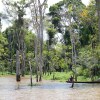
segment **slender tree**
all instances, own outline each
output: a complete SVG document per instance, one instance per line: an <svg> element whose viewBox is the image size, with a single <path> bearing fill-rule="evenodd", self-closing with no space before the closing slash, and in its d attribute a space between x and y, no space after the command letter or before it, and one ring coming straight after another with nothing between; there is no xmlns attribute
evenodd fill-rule
<svg viewBox="0 0 100 100"><path fill-rule="evenodd" d="M98 17L98 36L99 38L98 39L100 43L100 0L95 0L96 2L97 11Z"/></svg>
<svg viewBox="0 0 100 100"><path fill-rule="evenodd" d="M43 48L43 28L44 30L43 26L45 26L43 24L44 16L46 5L47 0L43 0L42 4L40 1L41 0L36 0L32 1L34 0L30 0L30 7L29 5L30 8L32 20L33 28L34 29L37 36L35 40L35 57L37 66L37 70L36 81L39 82L37 81L42 81L42 75L43 61L43 54L42 56Z"/></svg>
<svg viewBox="0 0 100 100"><path fill-rule="evenodd" d="M16 40L16 50L20 51L19 52L19 55L21 55L17 57L20 57L20 64L21 72L22 76L24 76L25 68L25 44L24 39L25 35L24 28L24 18L23 18L25 14L25 10L27 3L26 5L25 1L22 0L18 1L13 1L13 2L9 0L8 1L4 0L3 0L3 4L5 5L7 12L7 13L9 17L9 19L14 20L14 35L16 36L14 36Z"/></svg>

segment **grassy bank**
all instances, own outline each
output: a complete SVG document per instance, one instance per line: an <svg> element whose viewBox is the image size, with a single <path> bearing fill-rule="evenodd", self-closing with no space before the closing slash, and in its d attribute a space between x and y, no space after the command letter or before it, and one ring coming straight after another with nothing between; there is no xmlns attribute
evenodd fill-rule
<svg viewBox="0 0 100 100"><path fill-rule="evenodd" d="M70 77L72 74L72 72L53 72L55 73L52 72L51 74L47 73L43 75L43 79L46 80L54 80L62 82L66 82ZM91 81L91 79L84 76L79 76L77 77L78 81ZM12 75L16 75L17 74L13 73L12 74L8 72L2 72L4 73L0 72L0 76L5 76ZM31 76L29 75L25 75L26 78L29 78ZM33 79L35 79L35 77L37 76L33 75Z"/></svg>
<svg viewBox="0 0 100 100"><path fill-rule="evenodd" d="M11 75L15 75L17 73L11 73L6 71L4 72L0 72L0 76L4 76Z"/></svg>
<svg viewBox="0 0 100 100"><path fill-rule="evenodd" d="M68 73L64 72L55 72L50 75L48 75L48 73L45 75L43 75L43 79L48 80L56 80L62 82L64 82L68 80L72 74L72 72L66 72ZM82 76L78 76L77 79L78 77L78 81L90 81L92 79Z"/></svg>

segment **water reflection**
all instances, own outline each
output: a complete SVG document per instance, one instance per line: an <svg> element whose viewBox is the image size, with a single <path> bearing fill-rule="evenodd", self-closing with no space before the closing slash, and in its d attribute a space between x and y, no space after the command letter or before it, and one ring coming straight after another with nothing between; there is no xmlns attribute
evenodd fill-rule
<svg viewBox="0 0 100 100"><path fill-rule="evenodd" d="M70 84L64 83L47 83L49 84L45 84L38 86L34 87L34 88L47 89L66 89L70 87Z"/></svg>
<svg viewBox="0 0 100 100"><path fill-rule="evenodd" d="M21 79L23 80L19 83L16 83L15 79L16 78L11 76L9 77L0 77L0 100L100 100L100 84L75 84L75 87L73 89L69 87L72 85L69 83L50 82L43 83L39 86L32 86L34 87L28 86L28 85L30 81L28 80L30 79Z"/></svg>

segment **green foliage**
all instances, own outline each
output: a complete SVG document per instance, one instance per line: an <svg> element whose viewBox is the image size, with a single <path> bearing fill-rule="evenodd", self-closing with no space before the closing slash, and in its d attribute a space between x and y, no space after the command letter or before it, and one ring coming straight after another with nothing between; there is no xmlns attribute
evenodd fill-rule
<svg viewBox="0 0 100 100"><path fill-rule="evenodd" d="M3 61L6 59L8 48L7 50L7 45L8 43L6 38L4 37L2 33L0 33L0 60Z"/></svg>
<svg viewBox="0 0 100 100"><path fill-rule="evenodd" d="M63 81L67 81L72 74L73 76L73 70L77 71L74 74L77 74L79 82L80 81L87 81L91 79L96 77L100 77L100 70L99 72L100 66L100 43L97 42L98 34L98 28L97 26L98 22L98 18L96 12L95 2L91 2L89 6L84 6L86 5L82 4L81 0L64 0L52 5L49 9L49 14L45 17L49 17L49 21L46 25L46 30L48 35L48 39L47 42L43 41L43 64L44 62L43 71L47 74L43 76L46 79L53 79ZM16 56L16 49L18 49L18 44L20 47L21 43L19 43L18 39L21 40L25 41L24 49L26 61L26 66L25 73L29 75L29 63L28 61L30 60L33 69L33 73L36 73L36 69L35 54L35 41L36 37L28 28L28 26L32 26L31 25L30 19L24 19L25 12L25 8L31 5L26 3L26 0L19 0L21 1L16 1L8 2L8 9L10 6L9 13L13 16L15 16L12 22L12 26L7 28L3 33L0 33L0 70L2 73L6 71L10 72L11 68L13 69L13 72L15 72ZM71 44L72 36L75 43L76 53L76 65L72 65L72 46ZM55 35L56 37L57 33L61 33L62 35L59 40L60 41L56 41ZM1 12L0 15L2 17ZM38 18L37 16L37 20L39 20ZM46 75L48 74L52 74L50 75Z"/></svg>
<svg viewBox="0 0 100 100"><path fill-rule="evenodd" d="M53 15L54 17L57 13L59 8L58 5L54 5L50 7L49 10L50 11L49 15Z"/></svg>
<svg viewBox="0 0 100 100"><path fill-rule="evenodd" d="M89 44L90 44L91 36L95 35L95 38L97 36L96 32L97 34L97 22L96 9L94 5L94 4L95 3L91 4L87 7L83 9L83 10L80 14L80 22L81 20L80 29L80 37L81 45L84 45L82 46ZM87 24L88 22L88 26ZM88 41L85 41L86 40Z"/></svg>
<svg viewBox="0 0 100 100"><path fill-rule="evenodd" d="M49 38L50 39L54 38L54 36L56 32L57 31L53 28L48 28L47 31Z"/></svg>
<svg viewBox="0 0 100 100"><path fill-rule="evenodd" d="M27 47L26 46L27 52L29 51L33 52L35 47L34 46L34 40L35 36L32 32L28 32L28 30L25 35L25 43Z"/></svg>

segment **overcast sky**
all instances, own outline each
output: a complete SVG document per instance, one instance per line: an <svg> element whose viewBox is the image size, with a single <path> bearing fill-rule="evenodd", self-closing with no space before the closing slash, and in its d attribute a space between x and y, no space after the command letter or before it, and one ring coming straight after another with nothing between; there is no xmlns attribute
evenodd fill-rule
<svg viewBox="0 0 100 100"><path fill-rule="evenodd" d="M49 7L54 4L62 0L48 0L48 7ZM2 24L3 24L2 29L3 30L5 30L8 25L9 27L8 23L7 23L3 21ZM1 12L5 11L3 9L3 5L1 1L3 0L0 0L0 12ZM86 5L88 5L90 1L91 0L82 0L82 2ZM47 11L48 11L48 10L47 9Z"/></svg>

